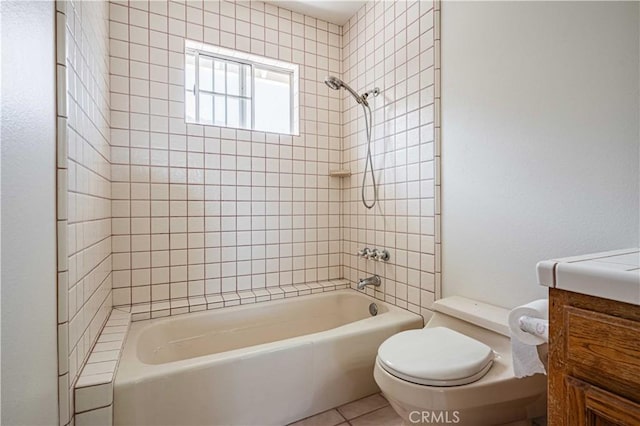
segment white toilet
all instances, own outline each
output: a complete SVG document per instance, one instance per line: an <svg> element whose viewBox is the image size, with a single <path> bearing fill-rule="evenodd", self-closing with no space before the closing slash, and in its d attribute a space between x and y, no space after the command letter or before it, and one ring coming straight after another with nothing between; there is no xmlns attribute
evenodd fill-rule
<svg viewBox="0 0 640 426"><path fill-rule="evenodd" d="M417 424L437 425L442 424L475 425L529 424L530 419L545 415L546 405L546 376L539 374L524 378L516 378L513 371L508 323L509 310L456 296L438 300L433 306L434 314L423 329L405 331L388 338L379 348L374 371L374 377L382 392L406 425Z"/></svg>

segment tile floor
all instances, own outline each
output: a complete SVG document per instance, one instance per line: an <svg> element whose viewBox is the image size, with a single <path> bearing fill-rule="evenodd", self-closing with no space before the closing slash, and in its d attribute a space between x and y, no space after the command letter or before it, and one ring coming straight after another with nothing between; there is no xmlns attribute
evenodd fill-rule
<svg viewBox="0 0 640 426"><path fill-rule="evenodd" d="M304 419L290 425L291 426L345 426L349 425L354 426L402 426L401 418L397 415L388 402L381 394L375 394L364 398Z"/></svg>

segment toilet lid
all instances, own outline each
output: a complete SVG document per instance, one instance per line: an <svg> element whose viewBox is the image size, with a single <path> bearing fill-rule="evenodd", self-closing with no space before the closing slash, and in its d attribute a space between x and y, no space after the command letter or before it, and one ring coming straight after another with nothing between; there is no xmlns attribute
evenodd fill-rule
<svg viewBox="0 0 640 426"><path fill-rule="evenodd" d="M381 344L378 350L378 361L381 367L391 374L402 379L415 383L433 386L455 386L471 383L478 380L486 374L491 367L494 356L492 349L487 345L460 333L445 327L435 327L416 330L410 330L399 333L389 338Z"/></svg>

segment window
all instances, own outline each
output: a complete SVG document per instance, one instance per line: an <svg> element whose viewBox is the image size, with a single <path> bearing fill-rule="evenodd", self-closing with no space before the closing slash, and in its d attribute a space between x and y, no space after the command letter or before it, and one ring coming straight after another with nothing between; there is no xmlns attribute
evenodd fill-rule
<svg viewBox="0 0 640 426"><path fill-rule="evenodd" d="M292 64L203 44L187 41L185 63L185 116L187 122L202 124L288 134L298 134L298 67Z"/></svg>

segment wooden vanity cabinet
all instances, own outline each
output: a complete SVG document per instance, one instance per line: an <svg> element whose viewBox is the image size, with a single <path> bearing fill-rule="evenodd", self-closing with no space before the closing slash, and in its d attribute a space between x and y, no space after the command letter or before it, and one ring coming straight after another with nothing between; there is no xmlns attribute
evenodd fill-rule
<svg viewBox="0 0 640 426"><path fill-rule="evenodd" d="M551 288L549 292L550 315L548 421L549 426L566 426L581 425L598 426L613 425L640 426L640 306L585 295Z"/></svg>

